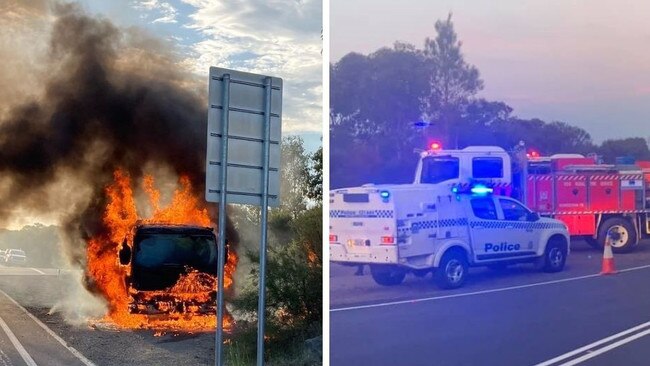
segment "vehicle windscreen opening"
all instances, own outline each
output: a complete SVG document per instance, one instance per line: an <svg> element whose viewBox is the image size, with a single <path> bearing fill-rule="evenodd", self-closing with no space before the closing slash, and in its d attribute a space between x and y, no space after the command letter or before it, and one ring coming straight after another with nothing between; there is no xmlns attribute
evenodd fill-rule
<svg viewBox="0 0 650 366"><path fill-rule="evenodd" d="M216 268L216 245L213 237L200 235L171 234L146 234L137 237L135 245L134 265L150 269L170 266L177 267L190 266L201 271L210 271L213 267Z"/></svg>
<svg viewBox="0 0 650 366"><path fill-rule="evenodd" d="M454 157L425 157L422 161L421 183L425 183L434 184L459 177L459 159Z"/></svg>
<svg viewBox="0 0 650 366"><path fill-rule="evenodd" d="M477 157L472 159L472 170L474 178L503 178L503 159L498 157Z"/></svg>

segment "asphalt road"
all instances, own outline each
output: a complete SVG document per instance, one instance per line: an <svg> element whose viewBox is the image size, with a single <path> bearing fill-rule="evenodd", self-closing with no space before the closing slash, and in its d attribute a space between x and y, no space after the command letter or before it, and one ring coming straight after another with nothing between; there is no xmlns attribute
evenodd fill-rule
<svg viewBox="0 0 650 366"><path fill-rule="evenodd" d="M75 324L66 321L60 311L59 301L70 291L70 272L56 269L9 267L0 266L0 366L25 365L62 365L66 366L87 365L171 365L175 366L214 365L214 333L169 333L160 335L148 330L119 330L91 319Z"/></svg>
<svg viewBox="0 0 650 366"><path fill-rule="evenodd" d="M472 269L465 287L451 291L438 290L429 276L425 278L408 277L403 285L394 287L380 287L368 276L354 276L355 268L331 264L330 360L332 365L556 365L650 365L650 243L642 243L635 253L615 255L615 261L620 273L610 276L599 276L601 254L583 243L574 243L565 272L553 274L542 273L525 264L500 272L478 268Z"/></svg>

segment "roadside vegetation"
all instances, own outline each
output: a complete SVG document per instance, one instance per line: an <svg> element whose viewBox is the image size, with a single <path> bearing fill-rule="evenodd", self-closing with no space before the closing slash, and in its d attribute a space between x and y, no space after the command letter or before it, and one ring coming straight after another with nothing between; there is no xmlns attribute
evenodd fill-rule
<svg viewBox="0 0 650 366"><path fill-rule="evenodd" d="M306 153L301 139L297 137L286 137L282 143L281 205L269 211L269 236L266 273L266 335L265 356L268 365L321 365L322 323L322 148L312 154ZM234 209L233 219L241 235L239 254L243 273L236 279L244 282L243 289L237 293L232 301L234 313L239 319L226 349L226 360L229 365L253 365L256 358L256 348L259 265L259 224L260 210L252 207L239 207Z"/></svg>

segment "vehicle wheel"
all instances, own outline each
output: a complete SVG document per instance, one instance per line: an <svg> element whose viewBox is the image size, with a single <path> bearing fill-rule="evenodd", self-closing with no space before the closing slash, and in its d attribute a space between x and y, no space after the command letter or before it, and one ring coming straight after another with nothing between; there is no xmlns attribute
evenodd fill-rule
<svg viewBox="0 0 650 366"><path fill-rule="evenodd" d="M431 270L429 269L416 269L418 270L413 270L412 272L416 277L421 278L425 277Z"/></svg>
<svg viewBox="0 0 650 366"><path fill-rule="evenodd" d="M630 252L634 249L637 243L637 237L636 232L632 224L628 220L620 218L610 218L601 225L598 232L598 241L600 249L604 247L607 234L610 229L615 233L618 233L619 238L611 241L612 250L616 253Z"/></svg>
<svg viewBox="0 0 650 366"><path fill-rule="evenodd" d="M434 279L437 285L444 289L453 289L462 286L465 280L468 270L468 265L467 260L463 252L456 250L446 251L441 260L438 267L434 272Z"/></svg>
<svg viewBox="0 0 650 366"><path fill-rule="evenodd" d="M383 286L391 286L398 285L402 283L406 275L406 270L395 266L389 265L370 265L371 276L376 283Z"/></svg>
<svg viewBox="0 0 650 366"><path fill-rule="evenodd" d="M544 263L543 270L550 273L562 271L565 265L567 253L567 243L563 239L557 238L551 238L547 244L545 249L544 258Z"/></svg>

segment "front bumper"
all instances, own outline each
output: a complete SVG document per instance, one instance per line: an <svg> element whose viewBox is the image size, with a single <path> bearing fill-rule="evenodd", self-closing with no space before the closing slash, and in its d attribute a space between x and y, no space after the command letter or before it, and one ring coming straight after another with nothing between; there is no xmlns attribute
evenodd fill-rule
<svg viewBox="0 0 650 366"><path fill-rule="evenodd" d="M343 244L335 243L330 243L330 261L334 262L355 263L367 263L390 264L398 264L398 251L396 245L366 246L368 247L349 247Z"/></svg>
<svg viewBox="0 0 650 366"><path fill-rule="evenodd" d="M187 294L175 295L166 293L142 291L132 291L131 294L132 301L129 305L129 312L135 314L144 314L148 315L167 314L201 315L216 314L216 296L212 293L200 293L195 297Z"/></svg>

